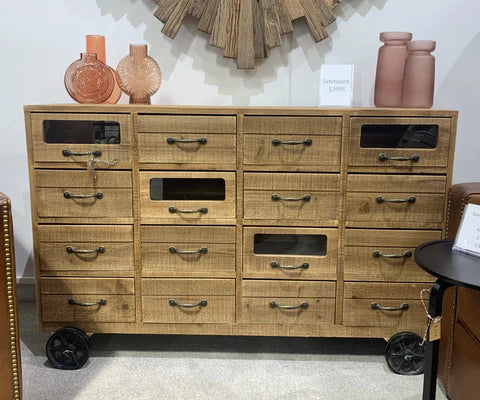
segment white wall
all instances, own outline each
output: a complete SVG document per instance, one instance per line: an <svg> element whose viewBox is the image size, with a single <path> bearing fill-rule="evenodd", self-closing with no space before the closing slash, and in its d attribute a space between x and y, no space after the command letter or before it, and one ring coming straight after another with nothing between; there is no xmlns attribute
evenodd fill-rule
<svg viewBox="0 0 480 400"><path fill-rule="evenodd" d="M194 19L188 19L173 42L161 33L162 23L152 16L156 6L153 0L42 0L3 1L0 27L2 92L1 105L0 190L8 194L13 200L18 277L33 277L33 271L28 174L22 105L28 104L72 103L63 85L63 73L84 48L85 34L104 34L107 38L107 63L114 67L128 52L128 43L148 43L151 55L158 61L163 73L164 81L159 91L152 99L153 104L226 105L317 105L320 66L324 63L354 63L356 71L354 105L371 107L379 32L391 30L414 32L414 39L437 39L437 49L434 54L437 61L436 98L434 108L460 109L453 182L480 181L480 130L478 124L480 109L480 2L476 0L346 0L336 9L337 21L327 29L331 37L316 45L304 22L295 22L295 32L284 37L282 47L273 50L269 59L258 62L255 71L236 70L235 61L222 58L221 51L208 45L208 35L196 31ZM120 102L129 102L124 96Z"/></svg>

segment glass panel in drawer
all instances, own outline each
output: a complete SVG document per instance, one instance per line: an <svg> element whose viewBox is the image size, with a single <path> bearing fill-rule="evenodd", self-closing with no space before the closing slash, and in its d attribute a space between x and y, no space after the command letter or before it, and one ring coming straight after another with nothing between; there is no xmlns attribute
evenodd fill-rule
<svg viewBox="0 0 480 400"><path fill-rule="evenodd" d="M152 178L150 181L150 200L225 200L225 180L220 178Z"/></svg>
<svg viewBox="0 0 480 400"><path fill-rule="evenodd" d="M44 113L31 113L33 159L36 164L45 165L44 163L62 163L61 168L87 168L87 162L93 158L103 161L94 163L95 169L110 168L117 168L122 169L131 168L131 145L130 116L123 114L116 114Z"/></svg>
<svg viewBox="0 0 480 400"><path fill-rule="evenodd" d="M244 276L253 277L288 279L335 279L336 275L338 236L338 229L298 228L254 227L244 227Z"/></svg>
<svg viewBox="0 0 480 400"><path fill-rule="evenodd" d="M94 144L119 144L121 140L120 133L120 126L119 122L113 121L86 121L64 120L43 120L44 138L45 143Z"/></svg>
<svg viewBox="0 0 480 400"><path fill-rule="evenodd" d="M406 172L420 172L429 170L441 172L445 172L448 164L451 129L451 118L387 117L352 117L350 128L350 142L349 165L357 167L378 167L387 171L394 170L402 170Z"/></svg>
<svg viewBox="0 0 480 400"><path fill-rule="evenodd" d="M416 148L431 149L437 147L439 125L409 125L403 124L381 125L370 125L366 124L361 127L360 147L365 148Z"/></svg>
<svg viewBox="0 0 480 400"><path fill-rule="evenodd" d="M325 256L326 254L327 242L327 235L275 234L254 234L254 254L271 254L294 255L308 255Z"/></svg>
<svg viewBox="0 0 480 400"><path fill-rule="evenodd" d="M141 171L140 176L140 196L141 214L143 223L169 223L179 224L214 223L225 224L234 223L236 215L235 172L177 172L164 171L160 172L150 171Z"/></svg>

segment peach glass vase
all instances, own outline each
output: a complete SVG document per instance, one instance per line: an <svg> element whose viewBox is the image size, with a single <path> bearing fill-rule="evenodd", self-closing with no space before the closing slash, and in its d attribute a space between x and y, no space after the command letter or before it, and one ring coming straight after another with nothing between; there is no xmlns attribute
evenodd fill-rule
<svg viewBox="0 0 480 400"><path fill-rule="evenodd" d="M98 60L106 65L106 55L105 36L99 35L86 35L86 53L95 53L97 56L97 60ZM121 96L122 91L117 81L117 75L116 71L112 68L108 66L111 70L114 75L115 79L114 88L111 95L104 103L112 104L116 104L119 100Z"/></svg>
<svg viewBox="0 0 480 400"><path fill-rule="evenodd" d="M130 96L130 104L151 104L150 98L160 87L162 79L161 71L158 65L154 59L148 56L147 51L147 45L136 45L130 44L130 54L122 59L117 66L117 71L119 79L119 84L121 88L126 94Z"/></svg>
<svg viewBox="0 0 480 400"><path fill-rule="evenodd" d="M96 104L105 102L112 94L115 82L115 78L110 68L103 63L97 60L96 54L82 53L80 59L74 62L67 68L64 79L66 89L72 98L79 103L92 103Z"/></svg>
<svg viewBox="0 0 480 400"><path fill-rule="evenodd" d="M402 103L403 107L422 108L430 108L433 106L434 96L435 70L435 58L430 53L436 49L436 41L421 40L419 41L413 41L408 44L408 55L405 66L405 74L404 78Z"/></svg>
<svg viewBox="0 0 480 400"><path fill-rule="evenodd" d="M380 40L385 44L379 49L378 56L375 85L374 104L378 107L402 107L402 97L404 74L405 63L408 53L407 48L407 44L412 38L412 34L407 32L384 32L380 34Z"/></svg>

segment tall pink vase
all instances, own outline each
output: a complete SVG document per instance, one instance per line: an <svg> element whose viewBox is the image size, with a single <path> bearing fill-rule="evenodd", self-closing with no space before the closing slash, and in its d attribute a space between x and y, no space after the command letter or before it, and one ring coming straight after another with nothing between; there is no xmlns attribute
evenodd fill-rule
<svg viewBox="0 0 480 400"><path fill-rule="evenodd" d="M430 53L436 49L436 41L420 40L422 41L413 41L408 44L408 56L406 60L403 90L402 106L416 108L428 108L432 107L434 98L435 66L435 58Z"/></svg>
<svg viewBox="0 0 480 400"><path fill-rule="evenodd" d="M407 44L412 38L412 34L407 32L384 32L380 34L380 40L385 44L379 49L378 56L375 85L374 104L378 107L402 107L402 91L403 87L405 62L408 54L407 48Z"/></svg>

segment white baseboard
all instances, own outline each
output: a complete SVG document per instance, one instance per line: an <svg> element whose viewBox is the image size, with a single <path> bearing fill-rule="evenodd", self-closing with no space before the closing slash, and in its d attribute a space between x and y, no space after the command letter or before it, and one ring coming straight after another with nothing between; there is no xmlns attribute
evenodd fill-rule
<svg viewBox="0 0 480 400"><path fill-rule="evenodd" d="M34 302L36 298L35 283L35 277L17 277L17 298L19 302Z"/></svg>

